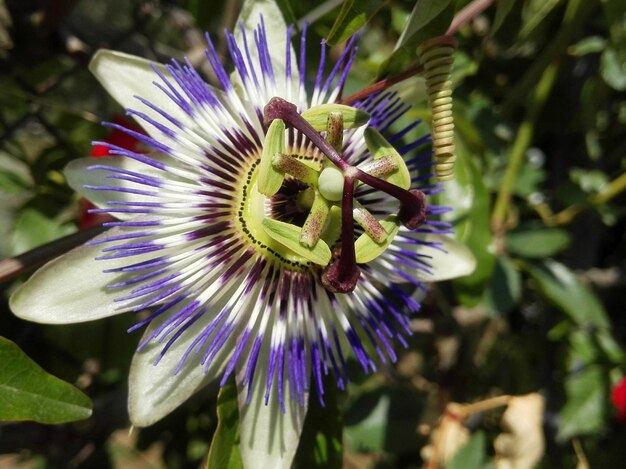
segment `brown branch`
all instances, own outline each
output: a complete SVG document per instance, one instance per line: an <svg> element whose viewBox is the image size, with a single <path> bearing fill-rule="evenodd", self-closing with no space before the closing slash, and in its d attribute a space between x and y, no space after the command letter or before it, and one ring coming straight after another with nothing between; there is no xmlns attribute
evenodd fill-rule
<svg viewBox="0 0 626 469"><path fill-rule="evenodd" d="M104 231L108 228L101 226L98 226L79 231L38 247L25 253L11 258L0 260L0 282L8 280L16 276L34 269L79 245L84 243Z"/></svg>
<svg viewBox="0 0 626 469"><path fill-rule="evenodd" d="M474 0L456 14L452 21L450 26L445 35L455 35L461 27L467 24L479 15L495 1L493 0Z"/></svg>
<svg viewBox="0 0 626 469"><path fill-rule="evenodd" d="M350 105L357 101L377 92L388 88L395 84L400 82L423 71L422 65L417 65L400 74L390 78L384 79L366 87L355 93L341 100L341 104Z"/></svg>

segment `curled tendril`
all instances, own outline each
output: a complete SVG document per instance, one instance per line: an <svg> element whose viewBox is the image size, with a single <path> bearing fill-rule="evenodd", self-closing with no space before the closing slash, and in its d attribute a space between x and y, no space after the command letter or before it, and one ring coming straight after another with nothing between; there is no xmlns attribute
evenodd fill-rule
<svg viewBox="0 0 626 469"><path fill-rule="evenodd" d="M454 176L455 149L454 138L454 124L452 110L452 86L451 75L453 63L453 53L457 45L457 40L450 36L440 36L427 41L421 44L417 51L424 68L424 72L432 115L432 129L433 151L435 158L435 172L440 181L451 180Z"/></svg>

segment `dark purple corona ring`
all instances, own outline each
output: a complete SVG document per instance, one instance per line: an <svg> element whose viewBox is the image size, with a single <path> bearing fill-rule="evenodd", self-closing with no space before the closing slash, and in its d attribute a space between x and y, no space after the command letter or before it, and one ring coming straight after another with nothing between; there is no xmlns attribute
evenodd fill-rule
<svg viewBox="0 0 626 469"><path fill-rule="evenodd" d="M299 55L292 49L292 28L287 31L286 48L279 52L269 44L263 22L255 29L225 36L235 73L226 72L208 35L207 57L221 88L210 87L187 61L154 68L154 85L168 105L138 95L128 111L149 131L147 135L109 124L134 136L153 152L143 154L103 142L115 156L92 165L81 182L99 209L116 217L109 232L91 243L102 247L100 261L110 276L109 290L115 291L118 310L142 313L132 331L145 328L138 354L159 350L154 356L155 366L172 366L172 375L194 366L224 384L233 373L248 390L260 379L267 399L277 399L284 410L287 399L304 402L310 386L315 386L321 403L324 399L323 376L333 374L340 389L348 383L347 360L355 359L367 373L376 370L378 364L396 360L394 343L406 344L410 315L420 310L413 294L431 274L430 258L443 249L436 237L450 228L434 218L447 209L424 201L440 187L428 184L431 176L430 155L423 149L429 138L412 139L418 122L399 123L409 108L392 92L379 92L352 105L370 116L364 124L331 132L315 130L301 114L319 105L337 102L358 49L352 39L334 66L326 66L326 45L322 42L319 68L307 91L306 27L299 38ZM271 120L284 120L282 151L271 164L286 170L275 192L268 196L259 188L266 183L259 167ZM404 189L383 176L386 166L397 167L390 156L374 156L367 136L372 132L394 147L408 178ZM320 195L324 169L331 165L343 175L338 198ZM303 226L305 244L293 238Z"/></svg>

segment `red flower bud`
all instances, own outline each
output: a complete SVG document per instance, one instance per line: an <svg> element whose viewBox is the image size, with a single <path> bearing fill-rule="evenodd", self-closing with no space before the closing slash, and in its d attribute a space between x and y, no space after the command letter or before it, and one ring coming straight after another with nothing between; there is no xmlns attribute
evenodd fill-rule
<svg viewBox="0 0 626 469"><path fill-rule="evenodd" d="M114 220L109 214L101 213L89 213L89 210L96 208L92 203L82 197L79 203L78 219L79 229L83 230L89 228L96 226L108 221ZM140 142L134 137L118 129L115 129L103 140L109 143L139 153L143 153L139 147ZM113 122L135 131L143 132L140 128L123 116L117 115L113 117ZM89 156L97 158L107 156L111 156L108 147L103 145L93 145Z"/></svg>

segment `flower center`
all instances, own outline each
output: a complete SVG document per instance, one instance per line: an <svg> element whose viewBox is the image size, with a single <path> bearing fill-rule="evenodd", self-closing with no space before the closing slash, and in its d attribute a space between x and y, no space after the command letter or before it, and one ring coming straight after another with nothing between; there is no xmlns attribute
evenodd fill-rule
<svg viewBox="0 0 626 469"><path fill-rule="evenodd" d="M370 118L364 111L341 105L322 105L298 114L294 105L280 98L273 98L265 107L265 122L268 128L260 160L251 167L243 189L239 220L242 231L248 235L255 247L279 260L291 268L304 269L317 265L321 270L321 282L329 291L345 293L354 290L360 274L358 264L369 262L382 254L393 240L401 225L412 230L425 221L425 206L423 192L410 189L411 177L402 157L384 137L371 127L365 128L364 135L371 158L359 167L350 165L341 155L344 128L354 128L365 124ZM379 221L355 199L355 190L358 184L365 184L386 193L399 201L400 211ZM323 162L315 158L308 160L285 152L285 133L287 125L306 135L323 157ZM354 222L361 226L363 233L355 241ZM326 130L326 139L321 133Z"/></svg>

